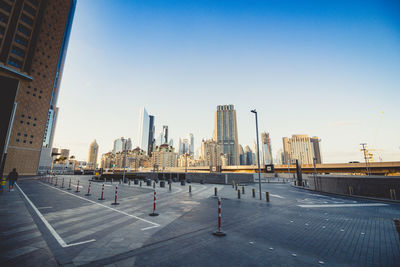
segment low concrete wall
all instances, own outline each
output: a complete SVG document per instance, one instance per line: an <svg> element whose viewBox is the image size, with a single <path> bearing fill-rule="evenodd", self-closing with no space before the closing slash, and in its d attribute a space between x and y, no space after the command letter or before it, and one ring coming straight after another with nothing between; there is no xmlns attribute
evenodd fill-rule
<svg viewBox="0 0 400 267"><path fill-rule="evenodd" d="M323 192L347 195L352 195L368 197L387 199L393 198L393 193L391 194L391 190L394 190L396 200L400 200L400 177L376 176L318 176L315 178L311 176L303 178L310 189Z"/></svg>
<svg viewBox="0 0 400 267"><path fill-rule="evenodd" d="M253 173L164 173L142 172L136 173L126 173L125 177L129 179L149 179L153 180L157 179L171 179L176 178L179 180L185 180L189 179L193 182L200 183L203 179L205 183L218 184L231 184L233 180L236 183L247 183L254 182ZM106 179L108 180L112 179L117 180L122 179L123 175L121 172L116 174L103 174L100 176L100 180Z"/></svg>

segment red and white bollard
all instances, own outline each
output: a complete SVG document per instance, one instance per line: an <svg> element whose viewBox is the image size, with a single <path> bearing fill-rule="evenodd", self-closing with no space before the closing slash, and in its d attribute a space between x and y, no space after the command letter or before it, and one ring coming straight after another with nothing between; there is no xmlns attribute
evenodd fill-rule
<svg viewBox="0 0 400 267"><path fill-rule="evenodd" d="M89 182L88 190L87 194L84 195L86 196L90 196L91 195L90 192L91 186L91 182Z"/></svg>
<svg viewBox="0 0 400 267"><path fill-rule="evenodd" d="M76 188L76 192L75 190L76 193L80 192L79 189L79 181L78 179L77 187Z"/></svg>
<svg viewBox="0 0 400 267"><path fill-rule="evenodd" d="M226 235L225 233L221 231L221 216L222 212L221 207L221 198L218 198L218 227L217 231L213 232L213 235L221 237L221 236L225 236Z"/></svg>
<svg viewBox="0 0 400 267"><path fill-rule="evenodd" d="M104 185L103 183L102 188L101 197L97 200L105 200L104 195Z"/></svg>
<svg viewBox="0 0 400 267"><path fill-rule="evenodd" d="M117 196L118 186L116 186L115 193L115 199L113 203L110 204L112 205L119 205L119 203L117 201Z"/></svg>
<svg viewBox="0 0 400 267"><path fill-rule="evenodd" d="M62 184L61 188L64 188L64 176L62 180Z"/></svg>
<svg viewBox="0 0 400 267"><path fill-rule="evenodd" d="M69 186L67 190L71 190L71 177L69 181Z"/></svg>
<svg viewBox="0 0 400 267"><path fill-rule="evenodd" d="M158 216L159 214L155 212L156 210L156 191L154 191L154 197L153 208L153 212L148 215L150 216Z"/></svg>

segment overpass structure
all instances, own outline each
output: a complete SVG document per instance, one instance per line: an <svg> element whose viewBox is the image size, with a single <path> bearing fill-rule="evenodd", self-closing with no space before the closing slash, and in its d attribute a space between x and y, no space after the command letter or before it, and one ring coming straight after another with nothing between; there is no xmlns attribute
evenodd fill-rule
<svg viewBox="0 0 400 267"><path fill-rule="evenodd" d="M366 163L327 163L325 164L316 164L316 173L321 174L339 173L343 174L366 175ZM378 175L400 175L400 161L395 161L393 162L372 162L368 164L369 169L371 174ZM225 166L221 167L221 172L234 172L257 173L259 168L255 165L241 165L239 166ZM274 165L275 173L288 173L289 170L292 174L296 172L296 166L294 165ZM187 167L187 172L210 172L210 167L206 166L199 166L195 167ZM309 164L303 164L301 167L303 173L314 173L314 166ZM167 168L163 170L166 172L185 172L186 168L184 167L175 167L173 168ZM261 168L261 173L266 173L265 168Z"/></svg>

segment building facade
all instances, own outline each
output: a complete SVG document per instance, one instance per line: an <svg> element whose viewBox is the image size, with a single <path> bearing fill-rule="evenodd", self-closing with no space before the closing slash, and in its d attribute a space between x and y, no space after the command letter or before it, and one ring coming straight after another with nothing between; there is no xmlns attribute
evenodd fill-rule
<svg viewBox="0 0 400 267"><path fill-rule="evenodd" d="M272 150L271 146L271 142L269 134L270 133L264 132L262 133L261 134L261 138L262 156L262 164L264 165L268 165L273 164Z"/></svg>
<svg viewBox="0 0 400 267"><path fill-rule="evenodd" d="M316 163L322 163L321 155L319 145L320 140L316 137L311 138L307 135L292 135L292 138L284 137L283 140L283 149L285 164L289 163L294 164L297 159L301 164L313 164L313 159L316 158Z"/></svg>
<svg viewBox="0 0 400 267"><path fill-rule="evenodd" d="M155 119L154 116L148 114L145 108L143 107L140 113L139 138L139 147L145 151L150 157L153 150L154 145L155 141L155 127L154 123Z"/></svg>
<svg viewBox="0 0 400 267"><path fill-rule="evenodd" d="M202 166L209 166L210 168L224 166L226 165L226 161L224 162L225 157L222 151L222 147L217 141L211 139L211 140L202 140L200 161Z"/></svg>
<svg viewBox="0 0 400 267"><path fill-rule="evenodd" d="M164 144L160 146L156 146L152 154L152 164L155 169L160 169L162 170L167 167L177 167L177 154L175 151L175 149L167 144Z"/></svg>
<svg viewBox="0 0 400 267"><path fill-rule="evenodd" d="M235 165L239 165L240 162L239 157L239 150L238 135L237 126L236 111L233 105L219 105L215 112L214 139L222 148L223 153L226 155L228 164L230 166Z"/></svg>
<svg viewBox="0 0 400 267"><path fill-rule="evenodd" d="M57 113L57 101L74 13L76 0L20 0L16 1L2 0L0 7L0 81L2 92L0 106L5 110L1 114L0 150L2 163L1 172L8 172L14 167L22 175L33 175L37 173L41 152L48 153L52 150L43 148L51 148Z"/></svg>
<svg viewBox="0 0 400 267"><path fill-rule="evenodd" d="M87 165L88 163L88 168L97 168L97 163L99 147L95 139L90 145L89 148L88 156L88 160Z"/></svg>

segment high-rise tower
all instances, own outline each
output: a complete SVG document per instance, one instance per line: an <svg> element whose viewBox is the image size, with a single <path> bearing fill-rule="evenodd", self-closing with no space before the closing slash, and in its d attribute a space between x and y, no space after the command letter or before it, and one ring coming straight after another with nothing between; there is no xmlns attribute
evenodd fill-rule
<svg viewBox="0 0 400 267"><path fill-rule="evenodd" d="M95 139L90 145L89 147L88 158L88 167L96 169L97 167L97 163L98 153L99 147Z"/></svg>
<svg viewBox="0 0 400 267"><path fill-rule="evenodd" d="M239 149L237 128L236 111L233 105L218 105L215 113L215 117L214 140L216 141L221 145L223 153L227 156L227 165L239 165Z"/></svg>
<svg viewBox="0 0 400 267"><path fill-rule="evenodd" d="M15 167L21 175L32 175L37 173L41 153L51 153L51 143L53 138L57 111L57 100L76 2L76 0L20 0L10 1L1 0L0 5L0 87L2 91L0 102L1 109L0 116L1 125L0 140L1 166L6 173Z"/></svg>
<svg viewBox="0 0 400 267"><path fill-rule="evenodd" d="M269 133L265 132L264 132L262 133L261 134L261 140L262 152L263 158L262 156L263 164L264 165L274 164L273 163L272 152L270 136L269 137Z"/></svg>
<svg viewBox="0 0 400 267"><path fill-rule="evenodd" d="M140 114L139 136L139 144L140 148L147 152L147 153L150 157L153 150L154 142L155 142L154 137L155 131L154 120L154 116L148 114L145 108L143 107Z"/></svg>

